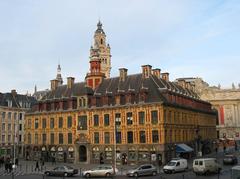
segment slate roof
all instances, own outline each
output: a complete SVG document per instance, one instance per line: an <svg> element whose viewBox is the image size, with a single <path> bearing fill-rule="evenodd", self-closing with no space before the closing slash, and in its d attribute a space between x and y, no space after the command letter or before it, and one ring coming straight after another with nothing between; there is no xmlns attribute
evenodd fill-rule
<svg viewBox="0 0 240 179"><path fill-rule="evenodd" d="M0 106L7 107L8 107L8 101L11 101L12 103L12 107L17 108L27 108L29 107L25 104L28 103L30 104L30 108L37 102L35 98L31 96L24 95L18 94L14 95L11 93L0 93Z"/></svg>
<svg viewBox="0 0 240 179"><path fill-rule="evenodd" d="M89 95L93 94L93 90L91 88L87 87L85 82L81 82L79 83L74 83L73 87L71 88L67 88L67 85L64 85L58 86L56 90L52 91L53 90L48 91L46 95L41 99L44 100L50 100L54 99L69 98L78 96Z"/></svg>

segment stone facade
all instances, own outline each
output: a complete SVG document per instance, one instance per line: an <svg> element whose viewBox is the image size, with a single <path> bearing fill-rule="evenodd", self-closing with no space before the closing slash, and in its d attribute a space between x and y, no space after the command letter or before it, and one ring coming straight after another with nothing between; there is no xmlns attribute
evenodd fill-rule
<svg viewBox="0 0 240 179"><path fill-rule="evenodd" d="M17 94L15 90L11 90L13 91L10 93L0 93L0 127L1 125L0 132L1 136L0 137L0 155L6 156L11 156L15 155L15 157L23 157L24 151L24 136L25 114L28 109L29 110L36 101L33 97L30 96ZM15 148L15 153L13 152L14 150Z"/></svg>
<svg viewBox="0 0 240 179"><path fill-rule="evenodd" d="M222 89L220 85L218 87L212 86L210 86L200 78L181 78L183 79L187 82L189 82L195 85L195 89L196 93L198 93L201 99L204 100L209 101L218 112L218 116L217 127L218 138L233 138L237 140L240 140L240 85L237 89L233 84L231 89ZM178 81L181 80L182 79L178 79Z"/></svg>

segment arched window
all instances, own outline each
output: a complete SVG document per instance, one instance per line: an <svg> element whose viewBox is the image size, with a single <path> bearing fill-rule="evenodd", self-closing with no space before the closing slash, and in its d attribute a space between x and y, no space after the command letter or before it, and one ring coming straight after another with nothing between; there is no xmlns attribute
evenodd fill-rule
<svg viewBox="0 0 240 179"><path fill-rule="evenodd" d="M101 44L103 44L103 39L101 39Z"/></svg>

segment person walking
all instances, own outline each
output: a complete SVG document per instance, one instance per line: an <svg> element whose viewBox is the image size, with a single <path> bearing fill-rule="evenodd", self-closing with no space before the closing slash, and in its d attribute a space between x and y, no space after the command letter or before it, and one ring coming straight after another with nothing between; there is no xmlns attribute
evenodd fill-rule
<svg viewBox="0 0 240 179"><path fill-rule="evenodd" d="M35 171L39 171L38 172L40 171L38 159L36 162Z"/></svg>

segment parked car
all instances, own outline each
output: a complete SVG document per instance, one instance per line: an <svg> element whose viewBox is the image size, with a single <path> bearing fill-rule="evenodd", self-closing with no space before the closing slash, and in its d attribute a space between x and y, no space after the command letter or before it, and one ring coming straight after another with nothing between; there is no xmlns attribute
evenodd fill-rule
<svg viewBox="0 0 240 179"><path fill-rule="evenodd" d="M221 167L217 161L216 158L201 158L199 159L195 159L193 162L193 172L197 175L202 174L219 173L221 171Z"/></svg>
<svg viewBox="0 0 240 179"><path fill-rule="evenodd" d="M172 173L184 171L188 169L188 164L186 159L179 158L175 158L173 159L164 166L163 169L164 173Z"/></svg>
<svg viewBox="0 0 240 179"><path fill-rule="evenodd" d="M114 171L113 166L109 165L101 165L97 166L97 167L90 170L83 171L82 175L87 178L92 177L109 177L114 175ZM116 168L115 172L119 171Z"/></svg>
<svg viewBox="0 0 240 179"><path fill-rule="evenodd" d="M45 173L46 175L51 176L72 176L76 174L78 174L78 169L75 169L69 166L59 166L51 170L46 170Z"/></svg>
<svg viewBox="0 0 240 179"><path fill-rule="evenodd" d="M223 164L230 164L235 165L233 164L238 164L238 160L236 156L234 155L225 155L225 157L223 159Z"/></svg>
<svg viewBox="0 0 240 179"><path fill-rule="evenodd" d="M157 169L154 165L150 164L143 164L145 165L141 165L135 168L128 171L127 172L127 176L133 176L135 177L147 175L153 175L153 176L157 175Z"/></svg>

